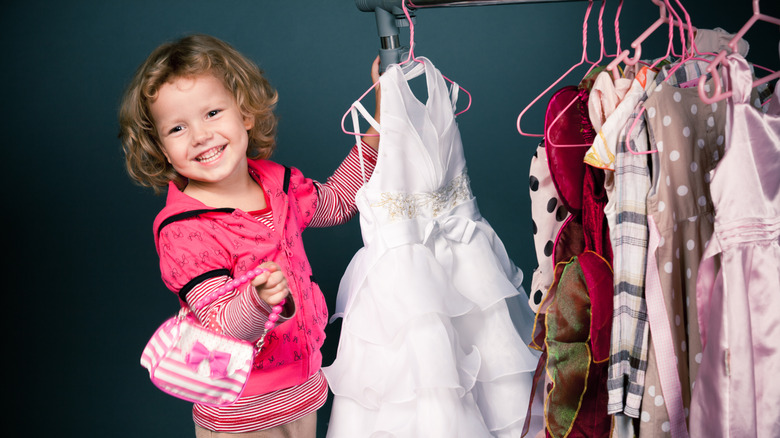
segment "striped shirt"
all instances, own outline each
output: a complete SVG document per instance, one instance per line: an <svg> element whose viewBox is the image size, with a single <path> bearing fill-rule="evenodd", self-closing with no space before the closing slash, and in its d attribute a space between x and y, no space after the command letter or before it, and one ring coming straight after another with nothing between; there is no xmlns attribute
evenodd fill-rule
<svg viewBox="0 0 780 438"><path fill-rule="evenodd" d="M326 401L328 393L328 384L321 369L305 382L300 385L266 394L260 394L241 398L233 405L219 408L195 404L193 410L193 416L197 425L206 429L234 433L248 432L266 429L289 423L304 417L320 408Z"/></svg>
<svg viewBox="0 0 780 438"><path fill-rule="evenodd" d="M195 404L193 410L193 417L196 425L210 430L237 433L268 429L297 420L317 410L325 403L328 393L327 383L322 372L318 371L303 384L266 394L251 395L240 398L235 404L225 407L213 407ZM357 148L353 148L346 158L326 183L314 182L318 195L316 210L309 227L326 227L344 223L356 215L355 198L357 191L363 184L360 159ZM223 296L210 307L219 313L198 315L202 321L209 321L209 326L243 339L257 339L263 334L265 322L271 310L269 305L260 299L257 294L250 290L252 284L248 284L234 297ZM205 280L190 291L187 297L188 301L194 302L211 293L231 279L228 275ZM377 152L363 143L363 165L367 178L371 176L377 157ZM273 229L273 211L270 207L250 213L266 226ZM240 305L220 306L220 300L239 300Z"/></svg>

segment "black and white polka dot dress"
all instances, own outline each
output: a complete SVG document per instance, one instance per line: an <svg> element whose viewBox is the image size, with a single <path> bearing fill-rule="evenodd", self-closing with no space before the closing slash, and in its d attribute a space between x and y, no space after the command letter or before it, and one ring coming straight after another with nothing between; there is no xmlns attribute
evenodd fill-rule
<svg viewBox="0 0 780 438"><path fill-rule="evenodd" d="M559 198L551 177L545 148L542 142L531 160L529 182L532 217L532 228L538 265L533 273L529 301L530 306L535 313L539 307L553 280L553 252L554 242L559 230L570 214Z"/></svg>

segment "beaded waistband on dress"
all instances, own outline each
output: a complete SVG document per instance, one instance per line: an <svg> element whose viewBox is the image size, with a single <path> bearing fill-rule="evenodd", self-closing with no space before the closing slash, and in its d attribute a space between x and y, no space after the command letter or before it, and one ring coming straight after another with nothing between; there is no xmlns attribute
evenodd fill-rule
<svg viewBox="0 0 780 438"><path fill-rule="evenodd" d="M423 193L391 192L384 192L380 194L380 199L376 202L371 204L372 207L382 207L387 211L389 220L398 220L414 219L420 217L435 217L461 203L473 198L470 186L470 181L465 167L461 174L451 180L446 185L435 191Z"/></svg>

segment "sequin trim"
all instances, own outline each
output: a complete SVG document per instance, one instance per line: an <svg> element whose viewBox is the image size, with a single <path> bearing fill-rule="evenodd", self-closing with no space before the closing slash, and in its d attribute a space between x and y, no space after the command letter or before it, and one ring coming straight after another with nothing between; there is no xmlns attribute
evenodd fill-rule
<svg viewBox="0 0 780 438"><path fill-rule="evenodd" d="M470 186L470 181L465 168L462 174L452 179L448 184L437 191L425 193L385 192L381 194L380 201L374 203L371 207L381 207L387 210L390 220L414 219L422 216L435 217L463 202L473 198Z"/></svg>

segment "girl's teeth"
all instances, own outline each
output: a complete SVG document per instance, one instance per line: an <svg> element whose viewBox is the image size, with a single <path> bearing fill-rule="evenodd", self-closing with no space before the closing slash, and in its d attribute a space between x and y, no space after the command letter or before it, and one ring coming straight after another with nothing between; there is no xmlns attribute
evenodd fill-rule
<svg viewBox="0 0 780 438"><path fill-rule="evenodd" d="M207 162L212 160L219 156L220 153L224 150L225 146L224 146L214 149L213 150L205 155L200 156L196 158L197 161L202 162Z"/></svg>

